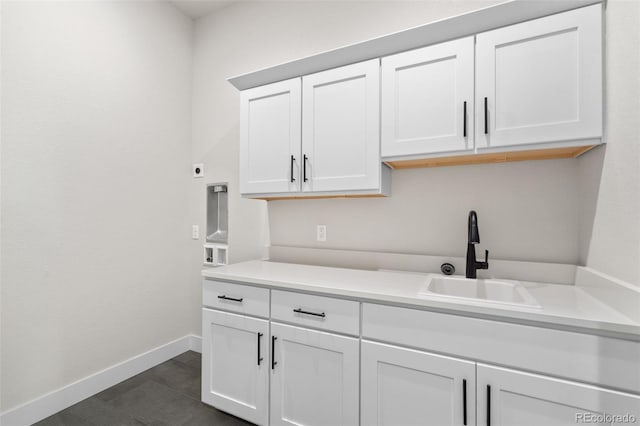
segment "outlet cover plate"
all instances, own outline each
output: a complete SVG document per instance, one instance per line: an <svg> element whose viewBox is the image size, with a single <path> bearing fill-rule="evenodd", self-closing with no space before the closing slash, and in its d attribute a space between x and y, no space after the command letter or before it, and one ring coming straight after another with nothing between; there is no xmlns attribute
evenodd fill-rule
<svg viewBox="0 0 640 426"><path fill-rule="evenodd" d="M196 163L198 164L193 164L192 169L193 173L193 177L196 178L200 177L204 177L204 165L201 163Z"/></svg>
<svg viewBox="0 0 640 426"><path fill-rule="evenodd" d="M326 242L327 233L327 229L326 225L317 225L317 241L320 242Z"/></svg>

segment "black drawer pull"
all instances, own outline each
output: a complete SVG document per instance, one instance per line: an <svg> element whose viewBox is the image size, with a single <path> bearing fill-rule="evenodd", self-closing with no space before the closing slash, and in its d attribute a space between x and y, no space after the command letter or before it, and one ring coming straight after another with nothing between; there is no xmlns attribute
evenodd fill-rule
<svg viewBox="0 0 640 426"><path fill-rule="evenodd" d="M263 359L261 356L261 347L260 342L262 335L264 334L259 332L258 334L257 332L257 365L259 366L261 362Z"/></svg>
<svg viewBox="0 0 640 426"><path fill-rule="evenodd" d="M467 103L465 100L463 103L463 138L466 138L467 136Z"/></svg>
<svg viewBox="0 0 640 426"><path fill-rule="evenodd" d="M306 154L304 154L303 157L303 182L307 182L308 180L306 171L306 167L308 158Z"/></svg>
<svg viewBox="0 0 640 426"><path fill-rule="evenodd" d="M237 302L242 302L243 300L243 298L237 298L229 297L225 295L219 295L218 298L221 299Z"/></svg>
<svg viewBox="0 0 640 426"><path fill-rule="evenodd" d="M466 426L467 424L467 392L466 379L463 379L463 425Z"/></svg>
<svg viewBox="0 0 640 426"><path fill-rule="evenodd" d="M277 363L275 360L275 342L277 339L277 337L276 336L272 336L271 349L271 369L274 370Z"/></svg>
<svg viewBox="0 0 640 426"><path fill-rule="evenodd" d="M484 97L484 134L488 134L488 101L487 97Z"/></svg>
<svg viewBox="0 0 640 426"><path fill-rule="evenodd" d="M298 309L293 309L293 312L301 314L303 314L321 317L323 318L326 316L324 312L320 313L316 313L303 310L300 308L296 308Z"/></svg>
<svg viewBox="0 0 640 426"><path fill-rule="evenodd" d="M487 397L486 416L486 424L487 426L491 426L491 387L492 386L488 385L486 386L487 390Z"/></svg>
<svg viewBox="0 0 640 426"><path fill-rule="evenodd" d="M291 183L295 182L294 171L294 166L295 158L292 154L290 157L290 174L291 172L290 181Z"/></svg>

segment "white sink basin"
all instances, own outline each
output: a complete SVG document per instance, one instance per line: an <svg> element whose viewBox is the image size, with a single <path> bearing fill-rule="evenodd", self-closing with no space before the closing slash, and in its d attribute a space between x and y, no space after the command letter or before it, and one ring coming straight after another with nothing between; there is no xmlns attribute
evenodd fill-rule
<svg viewBox="0 0 640 426"><path fill-rule="evenodd" d="M517 281L492 279L468 279L462 276L445 276L431 275L428 280L424 290L420 295L432 297L434 296L473 301L485 302L493 304L500 304L531 307L536 308L540 307L537 302L530 294L523 285Z"/></svg>

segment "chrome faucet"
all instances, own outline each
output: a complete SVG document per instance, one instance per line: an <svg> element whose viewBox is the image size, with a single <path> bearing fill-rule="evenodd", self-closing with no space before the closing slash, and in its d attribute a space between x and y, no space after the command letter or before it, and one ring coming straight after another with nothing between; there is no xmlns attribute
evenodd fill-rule
<svg viewBox="0 0 640 426"><path fill-rule="evenodd" d="M468 217L468 239L466 259L466 278L477 278L476 270L481 269L488 269L488 250L485 250L485 262L479 262L476 260L475 245L480 242L477 219L477 215L475 211L471 210Z"/></svg>

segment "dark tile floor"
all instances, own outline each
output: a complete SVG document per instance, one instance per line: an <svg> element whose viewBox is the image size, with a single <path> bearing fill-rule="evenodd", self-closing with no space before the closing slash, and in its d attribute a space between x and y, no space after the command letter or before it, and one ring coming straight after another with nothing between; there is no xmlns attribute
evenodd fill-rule
<svg viewBox="0 0 640 426"><path fill-rule="evenodd" d="M252 424L213 408L200 402L201 370L201 355L195 352L189 351L103 391L35 424L37 426L146 426L247 426Z"/></svg>

